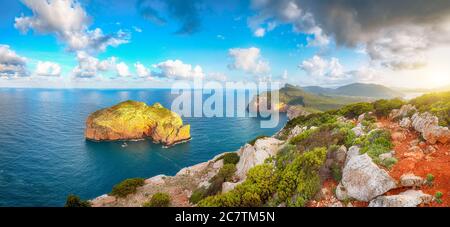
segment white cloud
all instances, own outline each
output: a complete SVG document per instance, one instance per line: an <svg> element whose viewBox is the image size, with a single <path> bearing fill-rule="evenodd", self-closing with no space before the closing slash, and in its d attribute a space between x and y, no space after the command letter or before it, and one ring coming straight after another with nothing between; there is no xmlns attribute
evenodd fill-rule
<svg viewBox="0 0 450 227"><path fill-rule="evenodd" d="M270 71L270 67L268 62L261 59L260 49L253 47L245 49L246 48L237 48L229 49L229 54L233 59L233 63L228 65L229 69L234 69L241 70L245 72L253 75L257 75L266 74Z"/></svg>
<svg viewBox="0 0 450 227"><path fill-rule="evenodd" d="M100 60L94 57L83 51L78 51L77 54L78 66L77 66L73 69L72 73L75 78L93 78L97 77L99 72L105 72L110 70L114 67L116 60L115 56L107 59L107 60L100 61Z"/></svg>
<svg viewBox="0 0 450 227"><path fill-rule="evenodd" d="M5 78L13 78L24 77L29 75L26 69L26 63L27 59L18 55L13 50L12 51L8 45L0 45L0 77Z"/></svg>
<svg viewBox="0 0 450 227"><path fill-rule="evenodd" d="M150 70L145 67L144 65L139 62L138 62L134 64L138 77L150 77L151 75Z"/></svg>
<svg viewBox="0 0 450 227"><path fill-rule="evenodd" d="M197 65L194 68L191 64L186 64L179 60L169 60L162 62L155 65L153 66L161 71L160 72L154 74L161 77L165 77L175 79L185 79L204 78L204 74L202 69L201 67Z"/></svg>
<svg viewBox="0 0 450 227"><path fill-rule="evenodd" d="M260 27L261 28L257 28L254 32L254 36L259 37L264 37L266 32L266 31L265 29Z"/></svg>
<svg viewBox="0 0 450 227"><path fill-rule="evenodd" d="M91 52L105 51L108 46L116 46L128 42L130 34L120 31L115 34L105 35L99 27L93 30L88 29L91 19L79 3L73 0L23 0L23 3L33 12L33 16L21 16L15 18L15 27L22 32L26 33L31 29L40 34L53 34L61 41L65 43L70 51L85 50Z"/></svg>
<svg viewBox="0 0 450 227"><path fill-rule="evenodd" d="M117 75L121 77L127 77L131 76L131 73L130 73L128 65L123 62L121 62L116 65L116 67Z"/></svg>
<svg viewBox="0 0 450 227"><path fill-rule="evenodd" d="M61 75L61 67L59 64L52 62L47 61L41 62L43 61L38 61L37 66L35 72L35 74L39 76L58 77Z"/></svg>
<svg viewBox="0 0 450 227"><path fill-rule="evenodd" d="M300 62L299 68L306 72L310 76L326 79L335 80L341 80L345 78L344 68L341 64L337 58L332 58L329 60L323 58L315 54L311 59L304 60L301 64Z"/></svg>

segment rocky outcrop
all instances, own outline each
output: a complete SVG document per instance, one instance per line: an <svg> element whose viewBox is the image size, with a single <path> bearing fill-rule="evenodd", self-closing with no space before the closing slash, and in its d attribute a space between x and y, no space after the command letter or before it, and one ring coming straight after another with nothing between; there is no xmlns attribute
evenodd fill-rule
<svg viewBox="0 0 450 227"><path fill-rule="evenodd" d="M367 202L380 195L396 187L396 183L388 174L385 170L381 169L375 164L373 163L371 158L367 154L359 155L350 154L352 156L346 155L349 159L344 167L342 177L341 183L347 193L348 197Z"/></svg>
<svg viewBox="0 0 450 227"><path fill-rule="evenodd" d="M284 142L277 139L270 137L266 137L268 138L259 139L255 142L254 146L247 144L238 151L238 155L240 156L240 160L236 165L237 170L236 175L242 182L246 177L246 173L247 175L248 170L257 165L263 164L266 159L277 154L279 146Z"/></svg>
<svg viewBox="0 0 450 227"><path fill-rule="evenodd" d="M403 105L400 109L396 109L392 110L389 116L389 118L394 120L397 119L402 119L410 116L416 112L417 112L417 110L414 105L409 104L407 105Z"/></svg>
<svg viewBox="0 0 450 227"><path fill-rule="evenodd" d="M412 116L412 127L417 131L421 133L423 138L429 143L432 144L439 142L444 144L450 141L450 130L446 127L439 126L439 121L437 117L427 112L423 113L417 113Z"/></svg>
<svg viewBox="0 0 450 227"><path fill-rule="evenodd" d="M306 126L302 127L299 125L296 126L290 131L288 136L287 139L288 140L300 134L308 129L308 127Z"/></svg>
<svg viewBox="0 0 450 227"><path fill-rule="evenodd" d="M433 198L431 195L425 194L422 191L418 190L419 191L413 190L408 190L397 195L385 196L380 196L373 200L369 203L369 207L415 207L423 203L429 203L431 202Z"/></svg>
<svg viewBox="0 0 450 227"><path fill-rule="evenodd" d="M406 187L418 187L422 186L422 185L424 181L422 178L411 173L406 173L408 174L403 174L400 178L400 182L401 186Z"/></svg>
<svg viewBox="0 0 450 227"><path fill-rule="evenodd" d="M142 102L130 101L126 101L111 107L99 110L91 114L86 121L85 137L90 140L99 141L132 140L150 138L156 143L161 143L167 146L170 146L180 142L186 141L190 139L190 125L184 125L180 116L173 112L165 108L159 103L149 106Z"/></svg>
<svg viewBox="0 0 450 227"><path fill-rule="evenodd" d="M412 124L412 122L410 118L408 117L404 117L400 122L400 124L399 122L400 127L405 128L410 128Z"/></svg>
<svg viewBox="0 0 450 227"><path fill-rule="evenodd" d="M104 195L97 197L90 201L93 207L137 207L141 206L150 199L152 195L158 192L164 192L169 194L172 199L172 206L182 207L193 206L189 202L189 198L192 193L192 191L202 186L207 186L211 178L216 175L223 165L223 161L218 159L224 154L220 154L209 161L181 169L175 176L158 175L145 180L143 186L138 188L136 193L129 195L124 198L118 198L114 196Z"/></svg>
<svg viewBox="0 0 450 227"><path fill-rule="evenodd" d="M301 106L289 106L287 109L287 116L289 120L291 120L300 116L306 116L310 114L308 111L304 110L305 109Z"/></svg>

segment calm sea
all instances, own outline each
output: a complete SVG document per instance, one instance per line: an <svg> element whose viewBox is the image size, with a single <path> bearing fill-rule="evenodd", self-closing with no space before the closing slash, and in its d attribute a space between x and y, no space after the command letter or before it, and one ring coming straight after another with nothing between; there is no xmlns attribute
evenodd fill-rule
<svg viewBox="0 0 450 227"><path fill-rule="evenodd" d="M279 125L274 129L260 129L260 118L184 118L185 122L191 124L192 141L166 149L149 141L129 142L127 147L122 147L122 142L89 142L84 139L85 118L93 111L116 104L121 101L130 100L142 101L151 104L158 102L169 108L174 97L169 90L157 89L135 90L88 90L8 89L0 88L0 206L63 206L67 195L71 193L76 194L86 200L110 192L113 185L127 178L136 177L146 178L159 174L173 175L182 168L208 160L220 153L239 149L244 143L259 135L272 135L286 123L286 116L282 114Z"/></svg>

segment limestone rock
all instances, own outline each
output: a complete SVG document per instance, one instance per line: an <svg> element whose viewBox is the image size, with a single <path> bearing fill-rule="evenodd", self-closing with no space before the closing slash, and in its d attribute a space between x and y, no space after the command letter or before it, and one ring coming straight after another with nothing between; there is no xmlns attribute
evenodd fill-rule
<svg viewBox="0 0 450 227"><path fill-rule="evenodd" d="M420 187L423 183L424 180L422 178L411 173L406 173L408 174L403 174L400 178L400 184L405 187Z"/></svg>
<svg viewBox="0 0 450 227"><path fill-rule="evenodd" d="M236 183L230 182L224 182L222 185L222 193L225 193L234 189L235 187L241 183L241 182Z"/></svg>
<svg viewBox="0 0 450 227"><path fill-rule="evenodd" d="M335 195L338 200L343 201L349 199L348 194L345 187L340 183L339 184L336 188L336 193Z"/></svg>
<svg viewBox="0 0 450 227"><path fill-rule="evenodd" d="M410 118L408 117L406 117L402 119L399 124L401 126L399 127L406 128L410 128L412 124L412 122Z"/></svg>
<svg viewBox="0 0 450 227"><path fill-rule="evenodd" d="M363 130L362 126L359 125L351 129L353 131L357 137L359 137L363 135L364 134L364 130Z"/></svg>
<svg viewBox="0 0 450 227"><path fill-rule="evenodd" d="M347 148L343 145L337 149L335 155L335 161L339 163L344 163L346 159L347 153Z"/></svg>
<svg viewBox="0 0 450 227"><path fill-rule="evenodd" d="M378 196L396 187L396 183L388 174L385 170L381 169L375 164L373 163L371 158L366 154L351 157L347 162L343 170L343 174L341 183L345 188L347 192L349 197L362 201L369 201Z"/></svg>
<svg viewBox="0 0 450 227"><path fill-rule="evenodd" d="M298 125L294 127L290 132L288 136L288 139L290 139L298 135L307 130L307 127L306 126L302 127L299 125Z"/></svg>
<svg viewBox="0 0 450 227"><path fill-rule="evenodd" d="M409 190L404 192L397 195L385 196L381 196L373 200L369 203L369 207L415 207L423 203L429 203L431 202L433 198L431 195L425 194L420 190L416 191L417 190Z"/></svg>
<svg viewBox="0 0 450 227"><path fill-rule="evenodd" d="M390 119L402 119L411 115L412 113L417 112L417 110L413 105L409 104L407 105L403 105L400 109L396 109L392 110L389 116Z"/></svg>
<svg viewBox="0 0 450 227"><path fill-rule="evenodd" d="M256 141L254 146L247 144L237 153L240 155L240 159L236 166L237 170L235 175L239 177L240 180L244 180L249 169L257 165L264 163L265 159L275 155L278 151L279 146L284 142L271 137L260 139Z"/></svg>
<svg viewBox="0 0 450 227"><path fill-rule="evenodd" d="M382 161L389 158L392 158L393 156L392 152L387 152L389 153L384 153L379 155L379 159Z"/></svg>
<svg viewBox="0 0 450 227"><path fill-rule="evenodd" d="M422 134L422 136L428 143L433 144L439 142L444 144L450 141L450 130L446 127L439 126L438 118L427 112L421 114L417 113L412 116L412 125L414 129Z"/></svg>

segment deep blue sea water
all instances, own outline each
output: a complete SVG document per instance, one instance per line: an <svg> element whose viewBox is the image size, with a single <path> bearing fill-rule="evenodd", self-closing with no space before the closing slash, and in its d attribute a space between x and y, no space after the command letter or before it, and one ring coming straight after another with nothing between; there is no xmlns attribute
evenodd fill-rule
<svg viewBox="0 0 450 227"><path fill-rule="evenodd" d="M130 99L152 104L157 101L169 108L174 97L169 90L156 89L136 90L86 90L82 89L66 90L38 89L10 89L0 88L0 206L63 206L67 195L71 193L76 194L86 200L110 192L113 185L127 178L136 177L146 178L159 174L173 175L182 168L208 160L220 153L239 149L244 143L260 135L273 135L286 123L286 115L281 115L278 127L269 129L260 128L260 118L183 118L185 122L191 124L192 141L166 149L150 141L128 142L128 147L122 147L122 142L103 142L99 143L86 141L84 137L85 118L92 112Z"/></svg>

